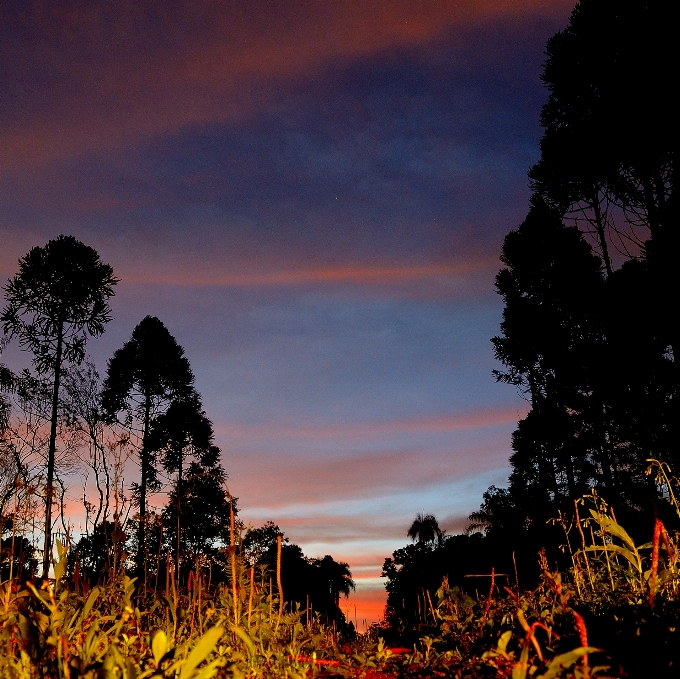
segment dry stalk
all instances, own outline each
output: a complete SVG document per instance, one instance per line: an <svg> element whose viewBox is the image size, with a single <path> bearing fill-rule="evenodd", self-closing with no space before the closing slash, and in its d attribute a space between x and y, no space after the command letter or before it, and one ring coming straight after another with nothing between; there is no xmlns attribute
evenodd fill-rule
<svg viewBox="0 0 680 679"><path fill-rule="evenodd" d="M277 632L280 623L283 611L283 592L281 578L281 566L282 544L282 535L277 535L277 559L276 568L277 586L279 597L279 608L276 628Z"/></svg>

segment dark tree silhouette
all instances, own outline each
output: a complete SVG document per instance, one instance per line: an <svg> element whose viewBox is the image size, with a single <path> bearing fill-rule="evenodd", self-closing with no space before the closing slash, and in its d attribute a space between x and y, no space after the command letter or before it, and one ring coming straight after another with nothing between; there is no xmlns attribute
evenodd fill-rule
<svg viewBox="0 0 680 679"><path fill-rule="evenodd" d="M200 486L204 482L197 479L201 476L214 475L217 480L217 485L213 490L221 493L223 504L226 508L226 493L221 485L227 476L219 465L219 450L213 444L213 429L212 424L203 411L199 395L193 389L187 396L172 402L165 413L160 414L153 423L149 438L150 448L160 454L163 466L168 473L177 473L174 493L176 532L176 552L175 557L176 569L180 564L181 520L183 513L182 503L184 496ZM189 475L197 478L190 488L184 489L183 484L187 460L192 457L195 464ZM206 491L210 484L206 484Z"/></svg>
<svg viewBox="0 0 680 679"><path fill-rule="evenodd" d="M545 131L541 144L541 159L530 173L537 191L564 211L577 210L595 227L610 275L611 268L605 231L610 230L616 248L629 254L629 240L634 240L652 267L655 297L663 302L657 308L658 323L662 324L676 356L679 349L677 324L668 318L667 309L677 303L679 290L675 264L680 243L677 200L673 195L677 172L676 125L673 88L668 85L676 79L674 6L661 0L583 0L576 5L566 29L549 40L542 79L551 93L540 118ZM621 215L614 220L607 206L614 205Z"/></svg>
<svg viewBox="0 0 680 679"><path fill-rule="evenodd" d="M427 545L434 545L442 542L444 535L434 515L419 513L416 517L409 529L407 535L415 541L419 543L423 543Z"/></svg>
<svg viewBox="0 0 680 679"><path fill-rule="evenodd" d="M252 528L248 530L243 539L242 546L242 553L248 563L252 566L263 563L266 555L270 550L275 549L278 536L281 536L283 543L289 543L289 539L285 537L279 526L268 520L261 528Z"/></svg>
<svg viewBox="0 0 680 679"><path fill-rule="evenodd" d="M183 350L158 318L147 315L135 328L130 339L121 349L117 350L109 361L102 394L103 410L111 421L117 419L127 426L136 428L142 438L138 452L140 472L140 483L134 485L135 500L139 510L136 563L139 571L143 571L145 556L145 518L147 510L147 494L160 488L157 465L157 451L152 444L151 435L154 423L174 402L189 398L193 393L193 374Z"/></svg>
<svg viewBox="0 0 680 679"><path fill-rule="evenodd" d="M350 633L353 628L349 626L340 608L340 597L349 595L355 587L348 564L335 561L329 554L320 559L305 557L300 546L290 543L278 526L269 521L263 527L249 530L243 541L243 551L247 559L253 566L258 565L267 566L270 573L275 572L277 537L282 536L282 583L286 603L292 607L298 605L301 609L313 614L319 613L327 624L334 622L342 634Z"/></svg>
<svg viewBox="0 0 680 679"><path fill-rule="evenodd" d="M96 525L91 533L82 537L68 555L69 563L69 569L72 576L78 570L80 577L86 578L90 583L102 582L115 576L115 568L119 567L123 559L127 540L127 535L121 528L117 521L104 520Z"/></svg>
<svg viewBox="0 0 680 679"><path fill-rule="evenodd" d="M54 479L60 384L65 363L79 364L84 359L87 336L100 336L110 318L109 300L117 281L110 266L101 262L96 251L70 236L60 236L43 246L31 249L19 262L19 273L6 284L5 291L7 304L0 317L5 335L18 337L21 348L30 350L33 355L33 364L40 375L50 375L52 380L51 424L46 475L45 506L45 539L43 557L43 578L47 577L50 564L51 550L52 506L54 499Z"/></svg>
<svg viewBox="0 0 680 679"><path fill-rule="evenodd" d="M576 5L567 27L548 42L542 78L550 94L542 113L541 160L529 171L534 192L526 221L506 237L501 258L505 266L496 279L505 304L501 335L493 339L496 355L506 368L496 372L497 379L519 386L532 407L513 434L510 489L486 494L484 506L474 516L488 536L505 524L522 525L543 542L547 537L538 527L594 485L629 526L642 525L645 512L662 511L662 500L644 473L648 457L657 457L678 468L678 325L669 310L677 306L679 291L675 263L680 243L675 195L676 148L671 88L674 72L672 7L659 0L583 0ZM588 236L592 233L603 262L589 249Z"/></svg>
<svg viewBox="0 0 680 679"><path fill-rule="evenodd" d="M489 575L492 569L507 582L514 582L515 566L518 565L519 580L523 585L531 584L537 576L535 552L523 549L527 543L522 532L518 533L514 524L516 516L511 510L512 500L507 490L492 488L485 494L485 505L475 517L476 528L488 528L491 521L498 529L484 534L471 530L463 535L443 536L440 540L418 541L396 550L383 563L382 577L386 578L387 602L385 618L390 643L411 644L427 633L432 633L437 627L433 610L437 600L437 591L442 587L451 588L450 595L459 602L461 614L465 608L471 609L474 602L465 592L474 594L480 583L479 579L465 577L469 575L481 576ZM513 550L517 550L517 558L513 557ZM502 527L498 522L501 516L503 521Z"/></svg>
<svg viewBox="0 0 680 679"><path fill-rule="evenodd" d="M531 401L532 413L516 433L513 446L516 452L513 464L536 489L532 499L534 510L545 510L562 496L571 501L582 488L588 487L591 478L581 476L586 470L584 459L590 451L598 458L601 484L612 491L612 462L609 458L606 442L608 431L603 415L596 416L593 426L603 434L599 452L572 443L580 428L579 418L600 399L598 367L606 347L599 310L602 304L604 283L600 260L594 256L579 229L564 226L558 214L537 197L528 215L518 230L510 233L505 239L501 259L506 266L497 276L497 287L505 302L501 336L493 338L496 356L506 367L506 372L496 371L497 379L519 386Z"/></svg>
<svg viewBox="0 0 680 679"><path fill-rule="evenodd" d="M205 565L218 562L218 548L230 542L230 500L224 484L227 475L220 463L220 449L211 444L207 450L201 452L200 458L189 463L185 470L185 476L181 483L179 475L162 514L165 537L164 541L170 553L175 555L176 569L184 562L189 567L194 567L198 559ZM235 515L237 512L236 499L232 498Z"/></svg>

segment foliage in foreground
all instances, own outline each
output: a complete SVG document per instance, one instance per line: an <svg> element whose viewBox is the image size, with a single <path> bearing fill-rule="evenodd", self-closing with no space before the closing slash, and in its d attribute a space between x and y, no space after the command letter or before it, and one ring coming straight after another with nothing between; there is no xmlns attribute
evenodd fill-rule
<svg viewBox="0 0 680 679"><path fill-rule="evenodd" d="M38 588L29 582L22 589L11 579L0 588L0 675L14 679L32 679L40 677L141 679L146 678L207 679L211 677L389 677L528 678L598 678L628 676L606 645L589 638L590 629L609 625L609 641L618 637L640 649L654 637L659 657L643 658L654 677L672 676L673 648L678 648L678 585L680 581L680 559L677 536L669 536L660 520L656 524L652 542L638 547L600 502L591 510L589 520L565 525L568 536L592 530L593 542L571 551L572 568L564 574L551 571L546 559L541 556L542 580L538 588L524 592L502 585L494 572L487 595L474 599L445 581L434 596L426 595L426 612L418 628L420 639L409 648L392 649L385 646L380 626L352 641L339 639L334 629L321 624L320 618L305 620L303 611L285 611L265 569L258 573L230 553L228 583L209 590L200 575L192 576L185 591L179 593L171 577L164 592L135 591L135 582L123 573L107 584L90 589L66 580L67 551L62 546L55 570L56 580Z"/></svg>
<svg viewBox="0 0 680 679"><path fill-rule="evenodd" d="M279 610L277 598L251 580L242 579L235 589L224 585L209 593L197 576L186 593L180 594L172 587L156 599L135 598L134 581L124 574L109 585L75 593L61 579L66 567L64 548L56 569L57 581L38 589L30 584L19 592L13 582L3 584L0 621L1 676L23 679L42 677L95 677L204 679L215 676L254 677L297 677L330 674L341 676L434 676L445 670L459 676L512 676L526 676L526 669L534 664L529 644L536 644L536 625L532 623L531 634L513 644L508 632L487 652L476 653L494 620L487 607L479 634L473 621L475 606L468 601L459 601L454 591L442 589L436 615L442 632L463 645L441 651L434 649L435 639L426 636L412 649L388 650L381 638L375 644L368 636L351 645L340 645L332 630L320 625L318 619L309 625L301 624L301 613ZM560 676L551 670L574 665L589 649L580 649L552 659L547 676ZM526 625L524 614L517 613L519 622Z"/></svg>
<svg viewBox="0 0 680 679"><path fill-rule="evenodd" d="M522 676L516 662L523 655L527 658L527 676L541 676L548 664L581 644L603 649L595 655L587 671L583 661L569 671L568 676L676 677L680 660L680 601L678 597L679 559L677 533L670 536L662 520L655 519L650 527L650 542L639 545L617 521L614 511L594 492L574 503L571 517L560 513L553 528L562 532L564 557L571 565L560 572L550 567L545 551L539 553L540 585L524 590L517 584L516 571L477 571L474 580L458 579L459 569L439 571L449 573L456 583L463 586L449 587L449 574L437 592L427 567L445 567L443 556L450 556L445 548L451 539L434 548L418 543L395 553L393 559L387 559L384 574L389 578L387 620L381 631L391 642L396 632L403 639L428 643L439 652L433 656L441 663L448 653L457 654L461 665L470 669L470 674L461 676L510 676L502 673L512 666L513 677ZM679 481L670 475L668 466L652 459L648 473L659 488L665 488L666 504L680 515L676 496ZM472 598L467 593L488 588L488 596ZM489 670L488 662L493 659L499 663L496 672ZM494 644L499 643L495 651L488 651Z"/></svg>

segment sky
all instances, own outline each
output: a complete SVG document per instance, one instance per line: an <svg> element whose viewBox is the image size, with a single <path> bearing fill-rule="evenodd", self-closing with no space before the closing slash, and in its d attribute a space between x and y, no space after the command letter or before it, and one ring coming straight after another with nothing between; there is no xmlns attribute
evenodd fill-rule
<svg viewBox="0 0 680 679"><path fill-rule="evenodd" d="M417 512L433 512L449 534L462 531L488 485L507 483L511 433L528 406L512 387L495 383L491 337L498 335L503 303L493 288L504 234L519 225L528 208L527 170L538 158L540 108L547 95L539 79L546 39L565 26L574 0L349 1L69 0L58 3L7 0L0 5L0 281L15 274L20 256L64 232L95 248L120 279L106 333L87 347L100 370L147 313L159 317L187 352L222 454L230 491L239 498L242 520L256 526L273 519L310 557L328 555L350 564L358 589L342 606L359 625L379 619L385 600L382 561L408 542L406 533ZM9 346L2 360L19 363L18 348Z"/></svg>

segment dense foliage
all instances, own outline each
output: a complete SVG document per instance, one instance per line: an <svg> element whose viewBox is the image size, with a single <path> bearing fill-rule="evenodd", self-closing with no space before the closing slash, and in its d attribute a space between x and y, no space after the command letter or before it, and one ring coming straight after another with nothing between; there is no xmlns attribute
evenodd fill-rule
<svg viewBox="0 0 680 679"><path fill-rule="evenodd" d="M484 590L473 595L444 577L438 586L413 576L409 583L415 590L424 592L422 607L409 623L413 636L408 646L387 647L383 638L395 632L387 622L360 638L344 639L322 614L284 603L280 574L293 563L282 558L280 535L272 524L258 531L278 535L275 569L251 566L246 552L227 551L223 582L215 586L206 581L201 572L192 572L185 587L180 586L172 574L152 588L137 585L121 570L92 588L75 576L68 577L67 549L60 545L54 580L38 587L12 577L0 587L0 673L14 679L45 677L120 678L297 677L332 674L340 677L407 678L445 676L474 679L489 677L524 679L631 677L674 677L678 660L680 599L680 552L677 535L669 535L662 521L656 520L650 544L637 545L601 498L594 494L583 499L573 517L558 516L557 527L563 531L566 553L572 565L562 573L553 569L543 553L539 554L540 584L531 590L519 587L494 571L486 574ZM676 510L677 480L670 478L666 466L657 463L652 470L656 482L666 485ZM421 555L445 549L447 541L416 543ZM410 560L395 554L393 583ZM330 569L348 585L341 567ZM322 572L327 565L308 563Z"/></svg>
<svg viewBox="0 0 680 679"><path fill-rule="evenodd" d="M495 351L504 368L496 373L498 379L518 387L532 407L513 435L510 484L505 496L491 488L477 517L480 529L497 532L500 521L521 540L530 535L535 547L547 546L544 523L558 512L569 511L576 499L593 487L607 500L635 535L643 535L657 514L667 521L676 522L656 487L644 476L648 458L653 457L680 469L677 350L678 332L672 311L680 298L674 263L678 250L677 199L675 195L676 147L668 84L673 78L671 6L658 0L584 0L575 7L567 27L548 42L543 78L550 95L540 118L544 129L539 162L529 171L534 192L526 219L504 242L496 284L505 304L501 334L493 339Z"/></svg>

